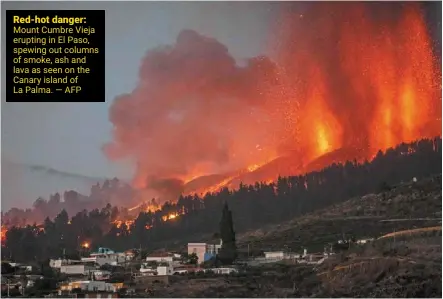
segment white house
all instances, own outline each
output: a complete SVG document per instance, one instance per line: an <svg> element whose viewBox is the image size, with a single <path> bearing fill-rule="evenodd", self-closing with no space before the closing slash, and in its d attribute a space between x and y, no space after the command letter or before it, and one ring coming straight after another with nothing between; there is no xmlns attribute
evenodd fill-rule
<svg viewBox="0 0 443 299"><path fill-rule="evenodd" d="M220 250L222 246L222 242L221 239L219 244L206 244L206 252L207 254L216 255Z"/></svg>
<svg viewBox="0 0 443 299"><path fill-rule="evenodd" d="M82 274L87 275L91 271L95 269L95 264L87 261L78 260L58 259L57 260L51 259L49 263L50 267L53 268L57 269L61 272L59 273L74 274Z"/></svg>
<svg viewBox="0 0 443 299"><path fill-rule="evenodd" d="M133 253L129 251L128 251L124 253L117 253L112 250L108 248L104 248L100 247L97 252L91 253L89 257L84 257L80 259L84 262L92 262L96 263L101 266L107 264L115 266L116 265L123 263L132 259L133 257Z"/></svg>
<svg viewBox="0 0 443 299"><path fill-rule="evenodd" d="M96 269L93 265L85 264L72 264L68 265L62 265L60 268L60 273L64 273L68 275L87 275Z"/></svg>
<svg viewBox="0 0 443 299"><path fill-rule="evenodd" d="M147 262L155 262L159 263L161 262L172 263L174 258L174 254L172 254L164 252L159 252L161 253L154 253L147 256L146 259Z"/></svg>
<svg viewBox="0 0 443 299"><path fill-rule="evenodd" d="M60 269L62 265L65 265L78 264L83 262L79 260L61 259L50 259L49 265L51 268L55 268Z"/></svg>
<svg viewBox="0 0 443 299"><path fill-rule="evenodd" d="M355 242L358 244L365 244L374 240L373 238L369 238L367 239L360 239Z"/></svg>
<svg viewBox="0 0 443 299"><path fill-rule="evenodd" d="M303 256L300 254L288 252L278 251L274 251L276 252L264 252L266 261L267 260L288 260L299 259ZM307 254L305 253L304 253L305 255Z"/></svg>
<svg viewBox="0 0 443 299"><path fill-rule="evenodd" d="M156 275L157 271L156 272L156 268L148 266L148 265L144 263L144 264L141 265L140 270L139 270L142 275Z"/></svg>
<svg viewBox="0 0 443 299"><path fill-rule="evenodd" d="M169 266L158 266L157 269L157 275L172 275L173 273L173 267Z"/></svg>
<svg viewBox="0 0 443 299"><path fill-rule="evenodd" d="M99 247L97 252L93 253L90 254L90 256L100 255L107 254L114 254L116 253L112 250L108 248L100 247Z"/></svg>
<svg viewBox="0 0 443 299"><path fill-rule="evenodd" d="M276 251L274 252L264 252L266 260L267 259L276 259L276 260L280 259L284 259L285 255L286 254L282 251Z"/></svg>
<svg viewBox="0 0 443 299"><path fill-rule="evenodd" d="M126 261L125 257L118 254L113 254L111 255L97 255L89 257L85 257L81 258L82 263L83 262L92 262L97 264L101 266L107 264L115 266L119 264L123 263Z"/></svg>
<svg viewBox="0 0 443 299"><path fill-rule="evenodd" d="M214 273L219 274L227 274L238 273L238 270L234 268L224 267L220 268L213 268L209 270L212 270Z"/></svg>
<svg viewBox="0 0 443 299"><path fill-rule="evenodd" d="M24 270L26 272L31 272L32 270L32 266L13 262L9 262L9 264L13 267Z"/></svg>
<svg viewBox="0 0 443 299"><path fill-rule="evenodd" d="M148 266L147 263L143 263L140 268L140 273L144 275L172 275L175 273L173 268L171 265L165 266L157 266L156 268Z"/></svg>

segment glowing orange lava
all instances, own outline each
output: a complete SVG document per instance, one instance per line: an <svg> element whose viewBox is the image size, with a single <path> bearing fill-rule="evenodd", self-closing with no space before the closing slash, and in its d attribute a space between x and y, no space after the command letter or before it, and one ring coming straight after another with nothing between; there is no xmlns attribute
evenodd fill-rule
<svg viewBox="0 0 443 299"><path fill-rule="evenodd" d="M304 108L302 109L303 113L301 126L302 138L305 142L305 149L307 153L306 158L309 161L338 148L342 146L342 134L340 125L329 109L326 104L325 98L327 94L323 83L323 79L320 74L319 69L315 67L310 77L313 79L312 84L308 89L308 91Z"/></svg>
<svg viewBox="0 0 443 299"><path fill-rule="evenodd" d="M129 230L132 225L133 225L134 221L135 220L116 220L112 223L118 228L119 228L124 224L125 224L128 230Z"/></svg>
<svg viewBox="0 0 443 299"><path fill-rule="evenodd" d="M0 234L0 238L2 246L3 246L4 242L6 239L6 234L8 230L6 226L2 225L1 228Z"/></svg>
<svg viewBox="0 0 443 299"><path fill-rule="evenodd" d="M269 115L273 121L269 126L275 131L278 118L283 119L285 126L282 132L273 132L277 139L274 146L298 150L298 154L292 156L300 160L302 166L318 158L339 148L356 149L361 153L360 161L365 158L370 160L379 149L383 150L401 143L441 135L441 70L433 54L432 46L420 6L413 2L400 7L393 4L369 4L365 3L339 4L316 4L301 17L289 9L285 11L276 32L278 46L276 50L279 70L279 84L269 87ZM268 182L276 179L282 172L282 164L276 164L272 167L265 167L268 174L263 174L265 161L256 160L247 167L248 172L261 172L259 179ZM237 176L229 177L207 188L203 192L214 192L225 186L236 189L229 181L239 182L247 178L243 172ZM357 158L348 154L356 151L345 151L338 163ZM303 169L299 167L289 171L283 171L285 175L297 175ZM380 19L374 17L375 10L383 13ZM396 13L396 17L391 16L392 11ZM278 152L271 147L270 152ZM320 167L327 166L325 161Z"/></svg>
<svg viewBox="0 0 443 299"><path fill-rule="evenodd" d="M235 179L235 176L231 176L229 177L224 179L220 182L215 185L212 186L203 190L198 191L198 193L203 194L203 195L207 193L213 193L218 191L227 185L234 177Z"/></svg>
<svg viewBox="0 0 443 299"><path fill-rule="evenodd" d="M163 216L162 219L164 221L172 220L180 216L179 215L178 213L170 213L170 214Z"/></svg>
<svg viewBox="0 0 443 299"><path fill-rule="evenodd" d="M441 112L441 89L438 85L441 76L434 58L428 32L420 9L416 4L410 3L403 8L401 16L398 22L378 26L369 20L363 6L355 5L353 10L354 14L350 23L343 23L341 27L341 35L340 52L343 65L350 78L350 87L358 91L358 96L366 101L366 108L354 112L369 124L369 147L375 149L386 149L402 142L409 142L420 138L441 136L441 124L434 124L434 128L426 130L422 129L430 122L438 118ZM363 102L360 107L365 107Z"/></svg>

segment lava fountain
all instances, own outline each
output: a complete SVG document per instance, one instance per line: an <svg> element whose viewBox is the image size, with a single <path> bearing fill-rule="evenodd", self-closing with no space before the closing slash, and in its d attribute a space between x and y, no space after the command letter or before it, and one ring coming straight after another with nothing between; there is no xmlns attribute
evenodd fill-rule
<svg viewBox="0 0 443 299"><path fill-rule="evenodd" d="M299 130L301 143L305 144L312 157L339 147L358 147L376 149L385 149L402 142L406 142L425 137L434 137L441 134L441 71L433 54L432 45L421 8L417 3L311 3L311 8L301 14L295 10L286 8L281 21L277 28L279 41L276 53L279 64L291 78L286 79L300 91L297 100L308 109L300 109L301 126ZM317 142L313 142L311 138L317 138ZM328 134L325 128L331 128Z"/></svg>
<svg viewBox="0 0 443 299"><path fill-rule="evenodd" d="M139 86L131 93L118 98L111 107L110 118L114 126L114 141L106 146L106 152L111 159L130 158L137 163L135 179L138 188L147 188L155 182L172 178L178 179L176 190L188 190L186 182L196 184L199 175L212 184L203 184L200 189L213 191L229 184L227 180L251 183L255 180L268 181L280 175L296 175L303 171L303 166L332 152L341 153L339 161L353 160L357 151L362 158L370 159L376 151L421 138L441 136L441 68L433 53L432 45L421 4L411 2L379 3L327 3L311 2L303 12L298 11L299 3L284 3L278 21L273 28L269 48L272 58L253 58L243 67L236 65L227 48L217 41L188 30L180 33L174 45L147 54L142 63ZM318 167L327 166L328 160L324 160Z"/></svg>

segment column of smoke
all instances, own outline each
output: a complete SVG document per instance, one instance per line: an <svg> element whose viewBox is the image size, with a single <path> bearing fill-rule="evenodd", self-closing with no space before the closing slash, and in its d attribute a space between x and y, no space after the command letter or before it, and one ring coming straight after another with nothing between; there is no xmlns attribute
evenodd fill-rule
<svg viewBox="0 0 443 299"><path fill-rule="evenodd" d="M110 110L110 119L114 126L113 141L103 148L110 159L132 158L137 164L134 186L151 190L153 195L166 195L172 198L182 191L184 183L199 175L225 172L246 167L278 156L288 150L299 150L298 158L306 162L336 149L343 148L384 149L398 143L441 134L441 74L433 55L432 46L420 6L413 3L327 3L312 3L307 11L297 13L296 4L283 5L282 13L272 32L275 37L269 46L274 55L272 60L265 57L251 58L245 67L239 67L224 45L213 39L189 30L180 33L174 45L149 51L143 59L140 70L138 86L130 93L116 99Z"/></svg>
<svg viewBox="0 0 443 299"><path fill-rule="evenodd" d="M160 192L173 189L180 193L184 182L195 176L238 169L260 157L260 151L256 151L257 146L266 147L267 136L270 132L262 124L267 121L265 112L262 108L265 102L261 89L261 82L274 71L272 63L266 58L262 57L249 60L246 67L238 67L226 47L214 39L202 36L193 31L185 30L180 33L175 45L150 51L143 60L140 70L138 87L130 94L124 95L116 99L110 111L110 118L114 126L114 142L105 146L105 151L111 159L130 157L136 161L137 167L134 183L135 187L152 189Z"/></svg>

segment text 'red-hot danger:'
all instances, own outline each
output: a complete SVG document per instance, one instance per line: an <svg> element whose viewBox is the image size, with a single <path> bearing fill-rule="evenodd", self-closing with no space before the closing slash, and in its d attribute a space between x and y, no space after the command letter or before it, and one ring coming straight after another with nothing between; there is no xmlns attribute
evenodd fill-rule
<svg viewBox="0 0 443 299"><path fill-rule="evenodd" d="M81 11L14 11L8 10L7 18L7 102L104 102L105 98L105 15L103 10Z"/></svg>

